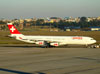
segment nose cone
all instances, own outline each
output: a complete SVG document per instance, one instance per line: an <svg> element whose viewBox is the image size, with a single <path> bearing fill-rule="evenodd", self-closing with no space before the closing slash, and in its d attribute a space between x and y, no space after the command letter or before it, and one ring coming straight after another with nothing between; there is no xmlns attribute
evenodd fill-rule
<svg viewBox="0 0 100 74"><path fill-rule="evenodd" d="M96 40L92 40L92 44L98 42Z"/></svg>

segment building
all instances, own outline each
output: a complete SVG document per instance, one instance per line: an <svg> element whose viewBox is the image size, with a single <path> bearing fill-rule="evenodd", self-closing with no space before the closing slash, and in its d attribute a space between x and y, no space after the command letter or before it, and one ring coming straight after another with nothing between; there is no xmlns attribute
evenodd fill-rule
<svg viewBox="0 0 100 74"><path fill-rule="evenodd" d="M89 22L97 19L94 17L88 17L87 20L87 22Z"/></svg>
<svg viewBox="0 0 100 74"><path fill-rule="evenodd" d="M66 17L63 19L67 22L79 22L81 20L78 18L74 18L70 17Z"/></svg>
<svg viewBox="0 0 100 74"><path fill-rule="evenodd" d="M100 17L98 17L97 20L100 20Z"/></svg>
<svg viewBox="0 0 100 74"><path fill-rule="evenodd" d="M25 26L27 27L31 26L31 23L26 23Z"/></svg>
<svg viewBox="0 0 100 74"><path fill-rule="evenodd" d="M81 28L79 27L75 27L71 26L69 27L65 27L65 31L81 31Z"/></svg>
<svg viewBox="0 0 100 74"><path fill-rule="evenodd" d="M96 26L93 27L89 27L91 31L100 31L100 27L94 27Z"/></svg>
<svg viewBox="0 0 100 74"><path fill-rule="evenodd" d="M57 17L51 17L50 19L51 21L49 22L58 22L63 19L60 19L62 18Z"/></svg>
<svg viewBox="0 0 100 74"><path fill-rule="evenodd" d="M26 22L31 22L33 20L31 19L25 19Z"/></svg>

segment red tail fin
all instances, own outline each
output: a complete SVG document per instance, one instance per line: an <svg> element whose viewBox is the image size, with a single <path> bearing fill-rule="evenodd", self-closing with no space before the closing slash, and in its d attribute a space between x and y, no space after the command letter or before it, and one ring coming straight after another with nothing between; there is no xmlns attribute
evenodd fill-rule
<svg viewBox="0 0 100 74"><path fill-rule="evenodd" d="M7 23L8 26L11 34L22 34L14 27L15 26L11 24L13 23Z"/></svg>

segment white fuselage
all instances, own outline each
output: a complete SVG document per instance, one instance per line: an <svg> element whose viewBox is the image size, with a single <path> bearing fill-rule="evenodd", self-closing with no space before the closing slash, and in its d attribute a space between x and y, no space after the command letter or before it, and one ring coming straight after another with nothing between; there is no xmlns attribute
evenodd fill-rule
<svg viewBox="0 0 100 74"><path fill-rule="evenodd" d="M92 44L96 42L96 40L94 40L94 39L90 37L78 36L24 36L22 40L25 41L31 41L28 43L34 43L36 41L46 41L51 43L52 42L57 42L61 45L70 44L74 44L85 45Z"/></svg>

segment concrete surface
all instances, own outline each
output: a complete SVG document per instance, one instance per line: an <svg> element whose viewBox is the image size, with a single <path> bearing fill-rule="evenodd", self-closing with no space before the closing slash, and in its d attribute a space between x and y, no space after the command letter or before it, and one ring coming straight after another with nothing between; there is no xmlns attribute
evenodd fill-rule
<svg viewBox="0 0 100 74"><path fill-rule="evenodd" d="M100 49L83 48L47 48L31 47L20 47L14 46L16 47L11 46L13 47L9 46L11 47L0 47L0 74L100 74Z"/></svg>

